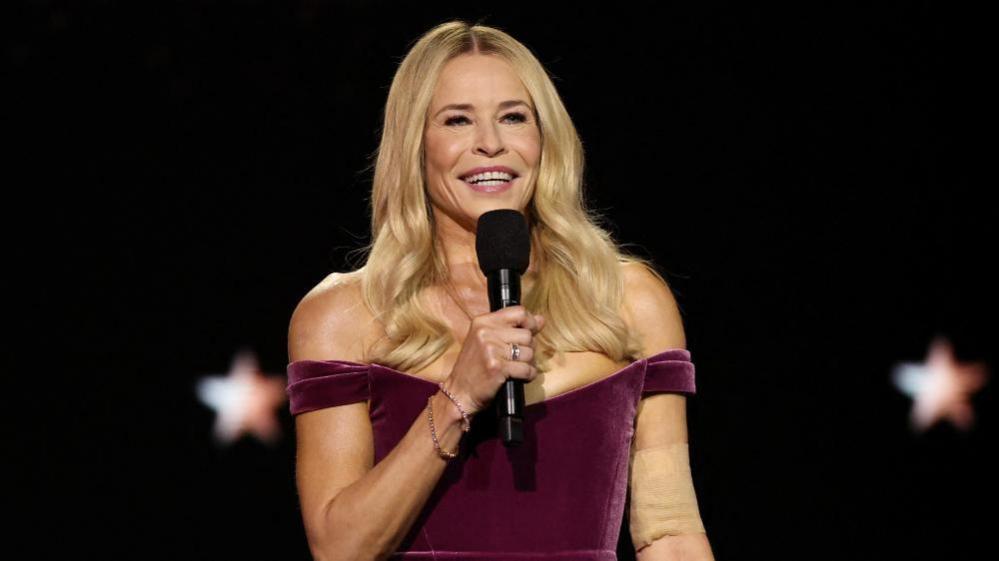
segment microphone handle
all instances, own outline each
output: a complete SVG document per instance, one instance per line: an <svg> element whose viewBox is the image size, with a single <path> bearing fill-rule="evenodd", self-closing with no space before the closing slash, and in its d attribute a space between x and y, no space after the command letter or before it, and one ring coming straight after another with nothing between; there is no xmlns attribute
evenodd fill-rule
<svg viewBox="0 0 999 561"><path fill-rule="evenodd" d="M500 433L505 447L519 446L523 441L523 412L525 408L524 381L517 378L507 378L494 399L494 405ZM520 275L513 269L498 269L487 275L487 286L491 312L502 308L520 304Z"/></svg>

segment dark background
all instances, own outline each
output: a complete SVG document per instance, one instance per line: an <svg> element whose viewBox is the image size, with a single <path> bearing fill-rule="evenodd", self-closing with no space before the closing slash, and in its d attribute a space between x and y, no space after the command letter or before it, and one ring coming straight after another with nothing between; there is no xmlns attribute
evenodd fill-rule
<svg viewBox="0 0 999 561"><path fill-rule="evenodd" d="M500 27L526 44L550 70L587 150L587 196L623 243L660 264L680 304L698 377L698 395L688 401L692 467L703 519L717 559L968 559L993 527L995 395L991 385L975 396L977 426L968 434L942 423L919 437L907 431L910 400L892 387L888 372L897 361L921 361L934 334L952 340L959 359L994 363L995 219L982 182L984 81L992 64L983 53L984 17L941 2L817 3L762 7L747 3L664 6L617 3L589 6L505 5L482 9L388 2L33 2L8 4L3 46L12 185L27 202L7 207L13 251L38 276L25 303L38 327L28 338L41 347L23 367L29 428L15 431L42 462L17 482L30 493L30 524L47 538L30 551L35 557L63 547L81 557L165 559L308 559L294 481L293 419L282 409L285 440L273 449L247 438L226 449L210 441L214 414L195 399L192 384L201 376L226 371L236 349L251 348L266 372L284 375L288 317L299 299L330 271L349 269L348 252L367 240L370 162L391 77L411 42L429 28L456 17ZM626 526L621 533L620 559L633 558Z"/></svg>

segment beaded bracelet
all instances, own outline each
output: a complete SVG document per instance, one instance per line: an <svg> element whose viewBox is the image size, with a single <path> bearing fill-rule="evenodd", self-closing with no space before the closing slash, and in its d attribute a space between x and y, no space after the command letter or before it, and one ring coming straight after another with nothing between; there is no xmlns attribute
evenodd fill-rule
<svg viewBox="0 0 999 561"><path fill-rule="evenodd" d="M463 418L463 422L462 431L467 433L470 429L470 420L468 415L457 400L444 386L444 382L439 382L438 385L440 389L455 405L457 407Z"/></svg>
<svg viewBox="0 0 999 561"><path fill-rule="evenodd" d="M428 415L432 438L439 456L445 459L452 459L456 457L456 453L443 450L440 446L436 433L432 412L432 401L433 395L428 397L427 407ZM438 382L439 389L453 402L460 412L463 418L462 432L468 432L470 429L470 423L468 415L457 400L444 386L443 382Z"/></svg>
<svg viewBox="0 0 999 561"><path fill-rule="evenodd" d="M440 457L446 459L452 459L458 456L456 453L446 451L441 448L437 437L433 420L432 409L432 400L433 396L432 395L428 397L427 408L428 415L432 438L436 449Z"/></svg>

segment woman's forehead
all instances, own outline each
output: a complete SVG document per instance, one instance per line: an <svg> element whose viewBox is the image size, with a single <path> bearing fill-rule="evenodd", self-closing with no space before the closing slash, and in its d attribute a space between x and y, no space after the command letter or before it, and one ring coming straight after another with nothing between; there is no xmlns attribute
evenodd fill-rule
<svg viewBox="0 0 999 561"><path fill-rule="evenodd" d="M460 57L449 62L440 76L434 92L434 102L437 109L446 106L463 106L462 109L482 108L488 106L496 106L505 107L504 102L518 99L530 104L528 94L521 80L505 60L494 57L479 56L477 57Z"/></svg>

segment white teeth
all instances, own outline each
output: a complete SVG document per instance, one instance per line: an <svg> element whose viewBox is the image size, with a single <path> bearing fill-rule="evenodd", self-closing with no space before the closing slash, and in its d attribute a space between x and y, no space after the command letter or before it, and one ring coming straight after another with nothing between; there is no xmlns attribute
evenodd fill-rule
<svg viewBox="0 0 999 561"><path fill-rule="evenodd" d="M513 179L513 175L503 172L493 171L469 176L464 178L464 181L471 183L479 181L493 180L510 181Z"/></svg>

